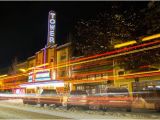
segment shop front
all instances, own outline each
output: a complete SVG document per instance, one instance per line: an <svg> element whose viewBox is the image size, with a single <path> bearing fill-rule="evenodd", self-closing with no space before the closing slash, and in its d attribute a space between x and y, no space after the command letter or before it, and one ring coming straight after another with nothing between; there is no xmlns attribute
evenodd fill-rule
<svg viewBox="0 0 160 120"><path fill-rule="evenodd" d="M25 89L23 88L13 88L12 91L13 95L14 94L22 95L25 94Z"/></svg>
<svg viewBox="0 0 160 120"><path fill-rule="evenodd" d="M150 89L160 89L160 80L153 80L155 81L149 80L151 81L147 80L145 81L137 82L133 82L132 85L133 89L133 93L134 93L147 90Z"/></svg>
<svg viewBox="0 0 160 120"><path fill-rule="evenodd" d="M40 94L43 90L44 89L50 89L57 90L57 92L60 92L58 90L62 90L63 87L64 89L64 82L59 80L50 80L46 81L42 81L36 82L32 82L24 84L21 84L20 86L21 88L25 88L26 93L29 94Z"/></svg>
<svg viewBox="0 0 160 120"><path fill-rule="evenodd" d="M72 88L71 90L78 90L87 91L88 94L100 93L108 87L111 86L113 86L112 81L113 80L102 79L103 78L99 79L91 80L86 80L80 81L82 80L72 81L72 85L74 88L74 89Z"/></svg>

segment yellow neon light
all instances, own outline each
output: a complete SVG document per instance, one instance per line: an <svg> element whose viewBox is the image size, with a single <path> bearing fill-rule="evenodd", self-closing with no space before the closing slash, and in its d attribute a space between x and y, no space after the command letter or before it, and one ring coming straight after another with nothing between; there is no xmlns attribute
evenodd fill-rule
<svg viewBox="0 0 160 120"><path fill-rule="evenodd" d="M84 63L93 62L99 60L107 59L120 56L129 54L134 53L135 53L148 50L155 49L160 47L160 45L158 45L150 47L137 50L135 50L127 52L117 54L104 57L90 60L80 62L76 63L69 64L58 66L55 68L60 68L69 66L74 65L76 65Z"/></svg>
<svg viewBox="0 0 160 120"><path fill-rule="evenodd" d="M71 80L73 81L69 80L65 82L71 82L75 84L84 83L95 82L106 81L106 77L105 79L103 78L101 78L99 79L92 80L92 79L87 80L89 79L77 80ZM160 71L159 70L157 71L143 72L141 72L129 74L122 75L118 76L118 79L116 80L120 80L124 78L123 77L135 75L141 75L148 73L149 74L153 73L157 73L158 72L159 74ZM107 80L115 80L113 79L117 76L108 76ZM144 76L140 76L142 77Z"/></svg>
<svg viewBox="0 0 160 120"><path fill-rule="evenodd" d="M1 75L0 78L8 76L6 73L5 75Z"/></svg>
<svg viewBox="0 0 160 120"><path fill-rule="evenodd" d="M107 59L120 56L129 54L134 53L135 53L148 50L155 49L160 47L160 45L156 45L158 46L154 46L150 47L137 50L134 50L129 52L121 53L114 55L104 57L90 60L79 62L74 63L70 64L60 65L55 66L55 68L61 68L70 66L77 65L85 63L92 62L99 60ZM48 69L52 69L52 67L48 67Z"/></svg>
<svg viewBox="0 0 160 120"><path fill-rule="evenodd" d="M134 50L129 52L121 53L117 54L104 57L95 59L93 59L85 61L78 62L74 63L70 63L64 64L63 65L59 64L56 66L54 66L56 70L56 68L61 68L71 66L85 63L92 62L99 60L111 58L120 56L129 54L134 53L141 52L142 51L149 50L153 49L158 48L160 47L160 45L158 45L156 46L150 47L137 50ZM48 69L52 69L52 67L47 67ZM34 67L30 68L28 69L31 69L36 68ZM44 65L43 63L42 65Z"/></svg>
<svg viewBox="0 0 160 120"><path fill-rule="evenodd" d="M25 73L25 74L16 75L6 76L7 77L2 79L7 79L17 77L23 76L27 76L29 75Z"/></svg>
<svg viewBox="0 0 160 120"><path fill-rule="evenodd" d="M56 68L60 68L73 65L78 65L79 64L91 62L99 60L111 58L115 57L129 54L134 53L141 52L142 51L149 50L153 49L158 48L160 47L160 45L158 45L150 47L137 50L129 51L131 52L126 52L114 55L104 57L90 60L86 61L84 61L76 63L69 64L61 66L57 66ZM5 79L12 78L25 75L29 75L27 74L21 74L19 75L9 76L7 77L5 76L7 75L3 76L0 77L5 77L7 78L2 78Z"/></svg>
<svg viewBox="0 0 160 120"><path fill-rule="evenodd" d="M26 72L26 70L21 68L22 69L18 69L22 72Z"/></svg>
<svg viewBox="0 0 160 120"><path fill-rule="evenodd" d="M114 48L119 48L130 45L137 43L135 40L131 40L133 41L130 41L120 44L115 45Z"/></svg>
<svg viewBox="0 0 160 120"><path fill-rule="evenodd" d="M153 35L146 37L143 38L142 41L146 41L158 38L160 37L160 34L156 34L154 35Z"/></svg>
<svg viewBox="0 0 160 120"><path fill-rule="evenodd" d="M48 65L50 64L48 63L44 63L46 64L43 64L33 67L28 68L28 70L29 70L41 67Z"/></svg>
<svg viewBox="0 0 160 120"><path fill-rule="evenodd" d="M50 63L44 63L46 64L42 64L34 67L36 67L36 68L45 66L49 64Z"/></svg>
<svg viewBox="0 0 160 120"><path fill-rule="evenodd" d="M50 69L44 69L40 70L35 70L35 72L39 72L50 71Z"/></svg>
<svg viewBox="0 0 160 120"><path fill-rule="evenodd" d="M160 72L159 70L154 71L145 72L133 73L129 74L121 75L118 77L130 76L135 75L139 75L149 73L153 73Z"/></svg>

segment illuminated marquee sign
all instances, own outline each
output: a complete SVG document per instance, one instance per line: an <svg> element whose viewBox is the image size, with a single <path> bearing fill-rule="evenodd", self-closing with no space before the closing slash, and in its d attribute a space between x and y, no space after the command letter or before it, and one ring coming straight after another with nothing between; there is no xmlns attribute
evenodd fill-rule
<svg viewBox="0 0 160 120"><path fill-rule="evenodd" d="M40 72L36 73L35 77L35 81L40 81L51 80L50 75L50 71L42 71L44 72Z"/></svg>
<svg viewBox="0 0 160 120"><path fill-rule="evenodd" d="M48 43L46 44L54 44L55 42L55 29L56 19L56 15L54 11L50 11L49 13L48 20Z"/></svg>
<svg viewBox="0 0 160 120"><path fill-rule="evenodd" d="M50 75L50 73L48 72L46 73L44 73L36 74L36 78L47 77L51 76Z"/></svg>
<svg viewBox="0 0 160 120"><path fill-rule="evenodd" d="M51 80L50 71L48 70L42 70L44 71L34 73L32 72L29 73L28 78L28 82L41 81ZM34 79L33 81L33 77L34 75Z"/></svg>

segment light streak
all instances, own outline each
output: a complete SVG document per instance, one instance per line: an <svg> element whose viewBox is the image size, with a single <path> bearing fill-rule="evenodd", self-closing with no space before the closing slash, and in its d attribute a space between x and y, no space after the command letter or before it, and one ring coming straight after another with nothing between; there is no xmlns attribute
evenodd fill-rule
<svg viewBox="0 0 160 120"><path fill-rule="evenodd" d="M0 75L0 79L1 78L8 76L7 74L3 75Z"/></svg>
<svg viewBox="0 0 160 120"><path fill-rule="evenodd" d="M18 69L22 72L26 72L26 70L21 68L22 69Z"/></svg>
<svg viewBox="0 0 160 120"><path fill-rule="evenodd" d="M96 61L106 59L115 57L129 54L134 53L141 52L142 51L149 50L153 49L158 48L160 47L160 45L155 45L157 46L153 46L151 47L145 48L138 50L136 50L128 52L118 54L114 55L108 56L101 58L91 60L85 61L80 62L67 65L65 65L65 68L67 66L76 65L80 64L85 63ZM28 75L27 74L24 74L20 75L13 76L9 77L11 76L7 77L8 78L12 78L24 75ZM59 66L56 68L60 68L64 67L64 66Z"/></svg>
<svg viewBox="0 0 160 120"><path fill-rule="evenodd" d="M49 65L49 63L44 63L46 64L43 64L33 67L28 68L27 70L38 69L44 69L39 67L43 67Z"/></svg>
<svg viewBox="0 0 160 120"><path fill-rule="evenodd" d="M70 62L73 64L69 64L62 66L57 66L56 68L66 67L67 66L76 65L84 63L92 62L105 59L111 58L115 57L129 54L134 53L135 53L147 50L155 49L160 47L160 45L156 45L156 46L149 47L137 50L135 50L123 53L113 55L100 58L88 60L89 61L85 61L74 63ZM136 46L125 49L120 50L122 51L125 50L129 50L137 48L144 46L150 45L152 44L159 43L160 41L156 41L149 43ZM19 74L21 75L17 74L19 75L9 76L8 76L4 78L2 78L3 80L10 79L17 77L23 76L27 76L29 74ZM112 54L116 52L114 51L111 52L108 52L103 54L99 54L95 56L89 56L91 57L89 58L94 57L110 54L112 53ZM43 64L39 66L36 66L36 68L43 67L41 66L48 65L48 63L44 64ZM89 59L87 58L89 57L85 58L85 59Z"/></svg>
<svg viewBox="0 0 160 120"><path fill-rule="evenodd" d="M55 65L54 65L54 68L58 68L65 67L72 65L76 65L79 64L84 63L86 62L81 60L85 60L90 59L92 58L92 59L97 57L101 57L105 55L111 55L116 53L120 53L121 54L120 52L131 50L137 49L138 48L143 47L154 44L159 43L160 43L160 41L156 41L148 43L147 43L131 47L127 48L125 48L118 50L113 51L100 54L99 54L92 56L81 58L74 60L72 60L68 62L62 63ZM44 64L43 64L39 66L36 66L37 69L37 67L41 67L45 65L48 65L48 63ZM74 64L72 63L76 62L78 61L82 61L83 62L79 62ZM31 67L31 68L28 69L30 70L35 68L35 67ZM48 67L50 70L53 66L52 67ZM86 63L88 63L87 61Z"/></svg>
<svg viewBox="0 0 160 120"><path fill-rule="evenodd" d="M78 65L79 64L91 62L100 60L112 58L120 56L129 54L134 53L140 52L148 50L155 49L160 47L160 45L156 45L154 46L145 48L137 50L129 51L130 52L121 53L117 54L104 57L100 58L94 59L89 60L76 63L75 63L64 65L61 66L61 65L55 68L60 68L69 66Z"/></svg>
<svg viewBox="0 0 160 120"><path fill-rule="evenodd" d="M49 72L51 70L49 69L45 68L47 69L35 70L35 72Z"/></svg>
<svg viewBox="0 0 160 120"><path fill-rule="evenodd" d="M112 106L117 107L126 107L130 108L132 100L133 100L133 97L128 96L126 95L121 97L117 96L116 97L116 93L113 93L113 97L107 96L87 96L83 97L82 95L82 97L78 96L77 98L77 96L73 96L72 98L72 96L68 98L67 104L70 105L70 104L74 106L79 105L88 106L88 105L90 106L101 105L112 107Z"/></svg>
<svg viewBox="0 0 160 120"><path fill-rule="evenodd" d="M76 100L76 102L81 101L79 100L84 100L88 101L86 100L93 101L99 101L100 100L101 101L112 100L110 101L115 100L119 100L117 102L122 100L126 101L127 100L131 100L133 97L126 96L129 94L128 92L124 93L125 92L122 93L118 92L120 93L109 93L105 92L107 93L99 93L99 95L104 95L102 96L93 96L79 97L81 96L73 97L69 97L69 100ZM107 95L111 95L112 94L113 96L114 97L104 96ZM122 96L117 96L119 95L124 95ZM97 93L96 95L98 95Z"/></svg>
<svg viewBox="0 0 160 120"><path fill-rule="evenodd" d="M124 43L115 45L114 48L120 48L126 46L132 45L136 43L137 43L134 39L133 41L129 41Z"/></svg>
<svg viewBox="0 0 160 120"><path fill-rule="evenodd" d="M157 34L149 36L143 38L142 41L147 41L158 38L160 37L160 34Z"/></svg>
<svg viewBox="0 0 160 120"><path fill-rule="evenodd" d="M116 55L118 54L114 55L108 56L101 58L91 60L79 62L80 63L69 64L71 65L75 65L85 63L91 62L99 60L111 58L119 56L128 54L133 53L135 53L147 50L158 48L160 47L160 45L155 45L157 46L153 46L151 47L145 48L138 50L131 51L129 52L123 53ZM28 74L24 74L20 75L9 77L8 78L18 77L19 76L26 75ZM58 68L65 67L63 66L58 66L60 67L56 67ZM69 66L68 64L67 66Z"/></svg>
<svg viewBox="0 0 160 120"><path fill-rule="evenodd" d="M143 72L128 74L118 76L118 79L116 80L120 80L126 78L127 79L139 77L143 77L154 76L160 75L160 71L152 71L148 72ZM93 79L95 80L84 78L86 79L80 80L69 80L65 82L70 82L74 84L87 83L93 82L91 83L96 82L102 82L110 80L114 80L115 76L108 76L107 78Z"/></svg>
<svg viewBox="0 0 160 120"><path fill-rule="evenodd" d="M158 40L156 41L155 41L147 43L141 44L136 46L128 47L130 48L125 48L121 49L108 52L106 52L101 54L97 54L92 56L80 58L75 60L71 60L68 62L61 63L53 66L56 67L64 65L64 66L69 64L72 63L80 61L85 61L83 60L91 59L104 56L107 55L112 55L118 53L124 52L125 51L132 50L142 47L148 46L153 44L157 44L160 43L160 41Z"/></svg>
<svg viewBox="0 0 160 120"><path fill-rule="evenodd" d="M53 87L64 87L64 82L61 82L57 83L53 81L51 82L53 83L46 83L48 82L44 83L37 83L27 84L23 84L19 86L21 87L34 88L39 87L43 87L41 86L46 87L48 86Z"/></svg>
<svg viewBox="0 0 160 120"><path fill-rule="evenodd" d="M27 76L29 74L26 73L24 74L19 74L21 75L17 74L19 75L8 76L5 78L2 79L8 79L18 77L23 76Z"/></svg>
<svg viewBox="0 0 160 120"><path fill-rule="evenodd" d="M133 73L124 75L120 75L120 77L128 76L135 75L143 74L150 73L160 73L160 71L158 70L154 71L151 71L145 72Z"/></svg>
<svg viewBox="0 0 160 120"><path fill-rule="evenodd" d="M127 79L131 78L135 78L140 77L138 78L143 77L147 77L160 75L160 72L156 73L151 73L139 75L140 74L136 75L138 74L129 76L125 76L123 77ZM124 79L120 77L119 79Z"/></svg>
<svg viewBox="0 0 160 120"><path fill-rule="evenodd" d="M75 75L72 77L82 76L87 75L85 76L89 75L102 74L108 72L106 73L113 72L113 70L108 70L106 71L96 72L92 72L81 74Z"/></svg>

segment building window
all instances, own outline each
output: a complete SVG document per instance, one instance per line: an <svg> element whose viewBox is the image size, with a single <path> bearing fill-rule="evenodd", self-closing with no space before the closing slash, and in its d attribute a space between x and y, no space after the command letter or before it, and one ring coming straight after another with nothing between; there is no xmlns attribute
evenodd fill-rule
<svg viewBox="0 0 160 120"><path fill-rule="evenodd" d="M119 70L118 75L124 75L124 71L120 71Z"/></svg>

